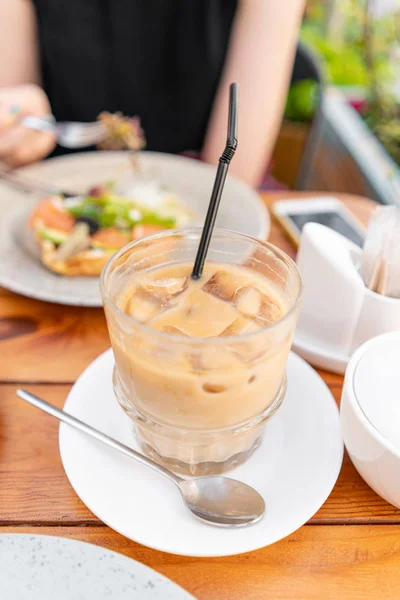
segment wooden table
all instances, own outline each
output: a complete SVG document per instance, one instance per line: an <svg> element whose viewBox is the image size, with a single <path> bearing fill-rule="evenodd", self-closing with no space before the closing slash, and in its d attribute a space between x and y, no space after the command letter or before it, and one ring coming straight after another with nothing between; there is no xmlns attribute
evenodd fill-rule
<svg viewBox="0 0 400 600"><path fill-rule="evenodd" d="M307 525L275 545L250 553L232 557L212 559L185 558L154 551L124 538L101 523L80 501L69 484L62 467L58 450L58 422L16 398L15 389L21 385L61 407L72 384L87 365L110 345L102 309L64 307L24 298L0 289L0 532L28 532L63 536L93 543L125 554L150 566L184 587L199 599L215 600L308 599L332 598L351 599L398 599L400 595L400 512L380 498L364 483L346 455L338 481L329 499ZM364 222L371 211L371 203L363 198L341 197ZM277 225L273 224L270 240L294 256L294 250ZM339 403L343 377L322 372L322 376ZM279 197L298 197L302 194L268 193L264 198L269 207Z"/></svg>

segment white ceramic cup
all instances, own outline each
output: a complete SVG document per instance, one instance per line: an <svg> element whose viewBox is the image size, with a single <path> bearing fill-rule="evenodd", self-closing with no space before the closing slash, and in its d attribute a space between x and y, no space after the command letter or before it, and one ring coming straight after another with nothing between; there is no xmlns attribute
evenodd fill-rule
<svg viewBox="0 0 400 600"><path fill-rule="evenodd" d="M358 472L373 490L390 503L400 508L400 332L393 332L375 337L360 347L352 357L346 371L341 404L341 424L344 441L351 459Z"/></svg>

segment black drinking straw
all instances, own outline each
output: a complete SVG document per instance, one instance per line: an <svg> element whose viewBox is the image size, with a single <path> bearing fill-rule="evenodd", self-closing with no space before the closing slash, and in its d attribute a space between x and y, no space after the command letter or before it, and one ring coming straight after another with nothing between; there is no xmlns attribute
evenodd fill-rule
<svg viewBox="0 0 400 600"><path fill-rule="evenodd" d="M233 82L230 86L229 111L227 141L226 146L220 159L212 192L195 261L191 277L195 280L199 280L202 274L213 231L218 210L229 166L238 144L237 137L237 123L238 117L237 113L238 95L238 84Z"/></svg>

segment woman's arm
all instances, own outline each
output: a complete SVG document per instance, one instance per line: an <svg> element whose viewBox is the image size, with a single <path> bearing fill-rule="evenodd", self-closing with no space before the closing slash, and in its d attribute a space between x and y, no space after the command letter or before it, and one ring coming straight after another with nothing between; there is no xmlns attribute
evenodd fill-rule
<svg viewBox="0 0 400 600"><path fill-rule="evenodd" d="M37 37L35 12L31 0L0 0L0 87L11 86L26 83L40 83L39 55Z"/></svg>
<svg viewBox="0 0 400 600"><path fill-rule="evenodd" d="M258 185L269 161L280 125L293 62L305 0L240 0L232 31L225 67L219 86L208 127L202 154L203 160L216 164L225 145L229 84L233 81L239 82L239 140L238 149L231 167L231 172L254 186Z"/></svg>

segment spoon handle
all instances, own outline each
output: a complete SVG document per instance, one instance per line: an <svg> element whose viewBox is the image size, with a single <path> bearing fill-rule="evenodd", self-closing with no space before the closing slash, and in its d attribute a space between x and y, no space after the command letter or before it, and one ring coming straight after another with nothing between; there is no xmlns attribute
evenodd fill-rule
<svg viewBox="0 0 400 600"><path fill-rule="evenodd" d="M18 389L16 393L22 399L63 422L81 431L127 456L152 468L167 477L177 485L183 480L180 477L143 455L83 422L35 395L23 389Z"/></svg>

